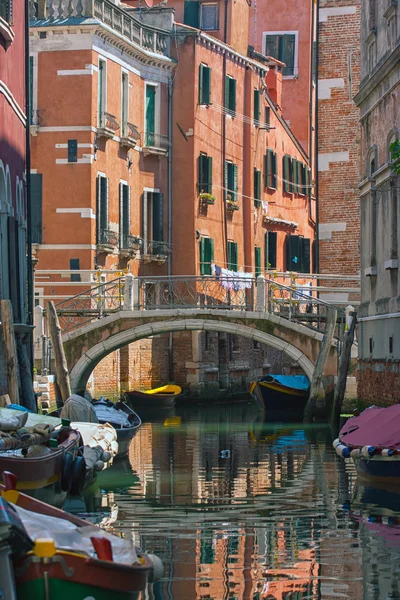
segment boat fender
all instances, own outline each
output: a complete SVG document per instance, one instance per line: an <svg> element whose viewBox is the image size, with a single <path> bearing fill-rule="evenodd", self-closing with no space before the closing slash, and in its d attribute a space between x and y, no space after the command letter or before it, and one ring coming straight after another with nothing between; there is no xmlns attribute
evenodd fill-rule
<svg viewBox="0 0 400 600"><path fill-rule="evenodd" d="M102 471L104 469L105 465L105 463L101 460L97 460L95 464L94 465L94 469L97 473L97 471Z"/></svg>
<svg viewBox="0 0 400 600"><path fill-rule="evenodd" d="M73 462L70 492L70 496L81 496L83 491L86 475L86 464L85 459L81 456L77 456Z"/></svg>
<svg viewBox="0 0 400 600"><path fill-rule="evenodd" d="M364 446L361 450L361 455L364 457L372 457L375 453L376 452L376 448L373 446Z"/></svg>
<svg viewBox="0 0 400 600"><path fill-rule="evenodd" d="M381 453L382 456L386 456L390 457L394 455L395 454L395 450L391 449L383 449Z"/></svg>
<svg viewBox="0 0 400 600"><path fill-rule="evenodd" d="M339 439L340 438L336 438L333 442L333 448L337 449L335 448L341 443Z"/></svg>
<svg viewBox="0 0 400 600"><path fill-rule="evenodd" d="M342 444L338 444L340 445L337 445L335 450L336 450L337 455L344 458L348 458L350 455L350 449L346 446Z"/></svg>
<svg viewBox="0 0 400 600"><path fill-rule="evenodd" d="M164 566L160 558L153 554L148 554L148 557L152 563L152 567L149 574L149 582L152 583L156 582L162 578L164 574Z"/></svg>
<svg viewBox="0 0 400 600"><path fill-rule="evenodd" d="M109 462L111 460L112 456L110 452L106 451L105 450L102 454L101 459L105 463Z"/></svg>
<svg viewBox="0 0 400 600"><path fill-rule="evenodd" d="M72 475L72 471L74 460L73 455L69 452L64 455L61 471L60 484L62 491L67 492L69 491L71 485Z"/></svg>
<svg viewBox="0 0 400 600"><path fill-rule="evenodd" d="M356 449L351 450L350 455L352 458L356 458L360 456L361 452L362 451L358 448L354 448Z"/></svg>

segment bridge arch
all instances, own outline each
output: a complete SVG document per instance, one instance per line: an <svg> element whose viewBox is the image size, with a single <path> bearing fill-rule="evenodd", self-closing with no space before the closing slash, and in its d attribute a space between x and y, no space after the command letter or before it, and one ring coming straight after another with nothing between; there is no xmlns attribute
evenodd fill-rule
<svg viewBox="0 0 400 600"><path fill-rule="evenodd" d="M173 320L152 321L151 323L139 324L123 331L119 331L96 343L85 352L72 366L70 373L71 388L73 393L83 394L90 376L97 364L106 356L112 352L126 345L141 339L164 333L179 331L211 331L239 335L272 347L282 351L297 363L311 381L314 370L314 364L301 350L291 343L265 331L235 322L230 323L225 321L189 318L180 318Z"/></svg>

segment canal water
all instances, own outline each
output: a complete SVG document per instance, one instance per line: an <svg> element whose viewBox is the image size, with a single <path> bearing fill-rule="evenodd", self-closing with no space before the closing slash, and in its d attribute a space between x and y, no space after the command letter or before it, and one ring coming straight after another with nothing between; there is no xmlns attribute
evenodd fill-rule
<svg viewBox="0 0 400 600"><path fill-rule="evenodd" d="M270 424L260 421L257 409L251 402L230 405L200 406L183 410L176 409L175 414L145 421L131 445L128 458L102 473L86 499L92 518L109 529L130 537L146 551L158 554L165 564L165 576L145 596L150 600L241 600L326 599L377 600L400 599L400 496L392 491L370 488L359 484L352 466L337 458L332 448L332 439L328 426Z"/></svg>

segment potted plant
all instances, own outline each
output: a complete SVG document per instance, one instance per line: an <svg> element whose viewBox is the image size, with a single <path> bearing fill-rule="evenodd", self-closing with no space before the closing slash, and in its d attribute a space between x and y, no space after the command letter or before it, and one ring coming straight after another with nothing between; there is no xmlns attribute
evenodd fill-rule
<svg viewBox="0 0 400 600"><path fill-rule="evenodd" d="M201 192L199 195L201 201L206 204L214 204L215 202L215 198L212 194L205 192Z"/></svg>
<svg viewBox="0 0 400 600"><path fill-rule="evenodd" d="M238 210L239 208L238 202L234 200L231 193L227 193L226 197L226 201L227 207L229 210Z"/></svg>

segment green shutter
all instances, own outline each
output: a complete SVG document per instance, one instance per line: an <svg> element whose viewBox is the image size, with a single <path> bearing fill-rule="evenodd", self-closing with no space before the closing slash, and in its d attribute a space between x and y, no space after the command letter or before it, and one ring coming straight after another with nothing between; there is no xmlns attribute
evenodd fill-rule
<svg viewBox="0 0 400 600"><path fill-rule="evenodd" d="M267 231L265 234L265 269L275 269L277 264L277 232L271 231Z"/></svg>
<svg viewBox="0 0 400 600"><path fill-rule="evenodd" d="M282 60L286 65L283 71L283 75L294 75L294 67L295 45L295 35L291 34L285 34L283 37L283 53Z"/></svg>
<svg viewBox="0 0 400 600"><path fill-rule="evenodd" d="M154 136L155 130L155 96L156 92L155 87L151 85L147 85L146 88L146 145L150 146L154 146L155 142Z"/></svg>
<svg viewBox="0 0 400 600"><path fill-rule="evenodd" d="M255 276L258 277L261 273L261 248L259 247L255 247Z"/></svg>
<svg viewBox="0 0 400 600"><path fill-rule="evenodd" d="M204 104L204 75L205 65L201 64L199 66L199 93L198 100L199 104Z"/></svg>
<svg viewBox="0 0 400 600"><path fill-rule="evenodd" d="M292 177L293 185L292 187L293 193L297 194L298 192L298 163L297 159L293 158L291 162L292 169Z"/></svg>
<svg viewBox="0 0 400 600"><path fill-rule="evenodd" d="M208 164L207 159L207 155L201 153L198 158L198 187L199 193L207 192L207 168Z"/></svg>
<svg viewBox="0 0 400 600"><path fill-rule="evenodd" d="M230 82L230 77L226 75L225 78L225 108L229 109L230 107Z"/></svg>
<svg viewBox="0 0 400 600"><path fill-rule="evenodd" d="M29 120L30 124L33 124L33 77L34 59L31 55L29 58Z"/></svg>
<svg viewBox="0 0 400 600"><path fill-rule="evenodd" d="M184 7L184 24L195 28L199 27L199 0L185 0Z"/></svg>
<svg viewBox="0 0 400 600"><path fill-rule="evenodd" d="M210 194L212 194L212 157L207 157L207 174L208 178L207 185L207 192Z"/></svg>
<svg viewBox="0 0 400 600"><path fill-rule="evenodd" d="M164 233L163 229L163 194L153 192L153 198L152 233L152 237L153 241L163 241L164 238L163 233Z"/></svg>
<svg viewBox="0 0 400 600"><path fill-rule="evenodd" d="M273 165L274 161L274 153L272 149L267 149L266 160L266 187L271 188L275 188L276 186L276 178L274 175Z"/></svg>
<svg viewBox="0 0 400 600"><path fill-rule="evenodd" d="M225 161L224 172L224 195L226 199L229 192L228 179L228 163L229 162Z"/></svg>
<svg viewBox="0 0 400 600"><path fill-rule="evenodd" d="M103 231L108 230L108 178L99 176L99 189L98 212L98 226L99 230Z"/></svg>
<svg viewBox="0 0 400 600"><path fill-rule="evenodd" d="M254 169L254 203L255 207L260 205L261 195L261 171L260 171L255 168Z"/></svg>
<svg viewBox="0 0 400 600"><path fill-rule="evenodd" d="M204 270L205 262L205 239L207 238L202 237L200 241L200 274L203 275L205 274Z"/></svg>
<svg viewBox="0 0 400 600"><path fill-rule="evenodd" d="M260 91L258 90L254 90L254 116L255 126L259 126L260 122Z"/></svg>
<svg viewBox="0 0 400 600"><path fill-rule="evenodd" d="M277 189L277 156L275 152L272 152L271 157L271 169L272 173L271 180L271 186L273 189Z"/></svg>
<svg viewBox="0 0 400 600"><path fill-rule="evenodd" d="M234 164L232 165L233 169L233 199L236 203L238 200L238 168L236 164Z"/></svg>
<svg viewBox="0 0 400 600"><path fill-rule="evenodd" d="M200 271L201 275L211 275L211 263L214 259L214 239L202 237L200 244Z"/></svg>
<svg viewBox="0 0 400 600"><path fill-rule="evenodd" d="M232 270L237 271L238 269L238 244L236 243L234 243L234 269Z"/></svg>
<svg viewBox="0 0 400 600"><path fill-rule="evenodd" d="M30 178L31 186L31 237L32 243L42 244L42 174L31 174Z"/></svg>
<svg viewBox="0 0 400 600"><path fill-rule="evenodd" d="M230 241L228 241L228 269L233 271L237 271L238 254L237 247L237 243Z"/></svg>
<svg viewBox="0 0 400 600"><path fill-rule="evenodd" d="M231 78L229 84L230 82L230 92L229 97L230 95L229 103L229 107L233 114L234 113L236 112L236 79Z"/></svg>
<svg viewBox="0 0 400 600"><path fill-rule="evenodd" d="M267 35L266 38L266 42L265 55L273 57L279 59L279 36L275 35Z"/></svg>
<svg viewBox="0 0 400 600"><path fill-rule="evenodd" d="M305 187L306 185L305 193L306 195L311 196L311 171L306 165L305 167Z"/></svg>
<svg viewBox="0 0 400 600"><path fill-rule="evenodd" d="M211 276L211 262L214 262L214 239L210 238L209 238L210 256L210 273L209 273Z"/></svg>
<svg viewBox="0 0 400 600"><path fill-rule="evenodd" d="M310 238L300 238L301 242L301 272L307 274L311 272L311 261L310 252L311 254L310 245Z"/></svg>
<svg viewBox="0 0 400 600"><path fill-rule="evenodd" d="M211 88L211 68L205 66L203 74L204 78L203 85L203 103L208 105L210 104Z"/></svg>
<svg viewBox="0 0 400 600"><path fill-rule="evenodd" d="M301 261L300 236L296 235L287 235L286 256L286 267L287 271L299 271L299 268Z"/></svg>
<svg viewBox="0 0 400 600"><path fill-rule="evenodd" d="M288 183L289 179L289 175L288 160L289 158L286 154L283 158L283 188L284 192L288 192L289 191L289 187Z"/></svg>
<svg viewBox="0 0 400 600"><path fill-rule="evenodd" d="M129 186L124 184L123 183L122 190L122 227L123 231L122 232L124 236L130 236L130 199Z"/></svg>

